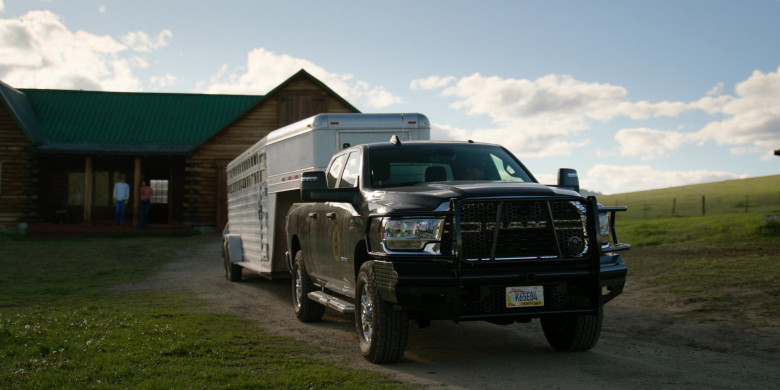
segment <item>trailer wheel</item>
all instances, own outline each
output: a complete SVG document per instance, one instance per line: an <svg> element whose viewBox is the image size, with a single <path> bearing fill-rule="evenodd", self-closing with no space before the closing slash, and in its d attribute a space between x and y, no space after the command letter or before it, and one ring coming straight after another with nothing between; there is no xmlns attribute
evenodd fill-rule
<svg viewBox="0 0 780 390"><path fill-rule="evenodd" d="M315 302L308 298L308 293L314 291L314 285L306 272L301 249L295 254L292 273L292 289L293 305L296 316L301 322L313 322L320 321L324 315L325 307L319 303Z"/></svg>
<svg viewBox="0 0 780 390"><path fill-rule="evenodd" d="M242 278L242 272L243 268L240 266L235 264L230 261L230 253L229 248L226 247L223 252L223 260L225 269L225 273L226 279L232 282L240 282Z"/></svg>
<svg viewBox="0 0 780 390"><path fill-rule="evenodd" d="M571 315L542 317L541 322L544 333L549 344L555 349L561 351L577 352L589 350L595 345L599 338L601 330L603 316L600 312L598 315Z"/></svg>
<svg viewBox="0 0 780 390"><path fill-rule="evenodd" d="M399 361L403 356L407 341L408 331L408 318L406 312L401 310L394 310L390 304L382 299L378 292L376 278L373 269L373 261L368 261L361 266L357 280L356 312L355 319L361 353L365 358L373 363L391 363Z"/></svg>

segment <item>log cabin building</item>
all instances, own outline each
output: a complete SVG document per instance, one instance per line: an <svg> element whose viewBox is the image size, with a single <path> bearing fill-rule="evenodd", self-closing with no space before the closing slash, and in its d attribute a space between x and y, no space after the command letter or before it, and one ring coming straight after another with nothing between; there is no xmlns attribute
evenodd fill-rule
<svg viewBox="0 0 780 390"><path fill-rule="evenodd" d="M66 90L16 89L0 81L0 231L14 229L24 222L63 222L79 224L109 224L114 220L113 185L123 173L132 188L125 223L138 222L140 212L138 195L141 181L146 180L154 189L149 224L185 225L220 229L226 222L225 165L272 130L307 117L323 112L360 112L308 72L301 70L265 95L233 95L105 92Z"/></svg>

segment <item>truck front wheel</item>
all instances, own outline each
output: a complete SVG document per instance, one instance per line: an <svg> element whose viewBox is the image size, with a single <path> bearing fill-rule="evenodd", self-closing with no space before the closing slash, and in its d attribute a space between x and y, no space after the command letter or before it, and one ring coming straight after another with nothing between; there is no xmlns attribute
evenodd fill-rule
<svg viewBox="0 0 780 390"><path fill-rule="evenodd" d="M361 353L365 358L373 363L391 363L399 361L403 356L407 341L408 331L408 319L406 313L401 310L394 310L390 304L382 299L378 292L372 261L368 261L361 266L357 280L357 289L355 319Z"/></svg>
<svg viewBox="0 0 780 390"><path fill-rule="evenodd" d="M324 314L325 307L315 302L308 298L308 293L314 291L314 285L306 272L301 249L296 253L293 265L292 276L292 293L294 310L297 318L303 322L315 322L321 320Z"/></svg>
<svg viewBox="0 0 780 390"><path fill-rule="evenodd" d="M544 333L549 344L555 349L561 351L569 351L573 352L590 350L595 345L599 338L601 330L603 314L599 313L598 315L563 315L542 317L541 322Z"/></svg>

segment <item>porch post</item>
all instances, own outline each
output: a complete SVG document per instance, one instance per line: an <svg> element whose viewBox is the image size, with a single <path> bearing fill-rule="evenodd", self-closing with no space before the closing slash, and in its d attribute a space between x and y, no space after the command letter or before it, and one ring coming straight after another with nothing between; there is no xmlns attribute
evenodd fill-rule
<svg viewBox="0 0 780 390"><path fill-rule="evenodd" d="M131 199L133 200L133 225L139 225L140 221L140 202L139 198L140 194L141 170L141 162L140 158L136 157L134 163L134 170L133 191L131 195Z"/></svg>
<svg viewBox="0 0 780 390"><path fill-rule="evenodd" d="M83 223L86 224L91 224L91 218L93 203L93 174L92 159L89 155L85 159L85 180L84 203L83 208L84 206Z"/></svg>

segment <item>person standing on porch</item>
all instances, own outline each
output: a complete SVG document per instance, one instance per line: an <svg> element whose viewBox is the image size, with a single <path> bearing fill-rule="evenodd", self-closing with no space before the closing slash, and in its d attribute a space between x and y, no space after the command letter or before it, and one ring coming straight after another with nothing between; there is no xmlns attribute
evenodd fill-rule
<svg viewBox="0 0 780 390"><path fill-rule="evenodd" d="M126 175L122 174L120 177L120 181L115 184L113 191L113 197L116 203L115 218L115 224L118 225L124 220L125 210L126 203L129 198L130 192L130 188L128 183L126 183Z"/></svg>
<svg viewBox="0 0 780 390"><path fill-rule="evenodd" d="M141 217L140 228L145 231L148 221L148 214L150 209L151 203L151 199L153 194L153 190L151 186L147 185L147 183L145 180L141 182L139 201L140 200Z"/></svg>

